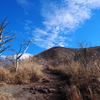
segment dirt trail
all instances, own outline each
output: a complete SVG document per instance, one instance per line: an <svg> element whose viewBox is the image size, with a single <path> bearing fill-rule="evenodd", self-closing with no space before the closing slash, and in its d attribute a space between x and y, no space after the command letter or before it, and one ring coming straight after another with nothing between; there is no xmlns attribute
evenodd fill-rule
<svg viewBox="0 0 100 100"><path fill-rule="evenodd" d="M32 84L24 85L19 85L15 86L13 85L1 86L0 88L0 92L4 93L8 93L12 94L15 99L18 100L67 100L65 99L65 95L62 91L64 88L66 84L66 81L65 80L61 80L60 76L56 73L56 74L51 71L51 69L50 71L46 65L43 70L44 78L40 81L42 82Z"/></svg>
<svg viewBox="0 0 100 100"><path fill-rule="evenodd" d="M61 77L56 73L54 73L50 70L49 70L47 66L45 66L43 71L44 75L44 78L40 81L42 81L42 83L38 85L34 85L28 88L27 90L31 91L31 93L35 95L36 94L41 94L41 98L39 97L37 97L36 100L65 100L65 96L66 94L62 92L66 84L66 81L61 79ZM35 99L31 99L34 100L35 100Z"/></svg>
<svg viewBox="0 0 100 100"><path fill-rule="evenodd" d="M43 69L44 76L45 74L45 79L49 80L49 82L43 84L44 87L48 87L48 89L53 90L55 90L49 94L51 95L48 94L50 93L46 94L50 97L46 100L65 100L65 95L67 95L62 92L65 86L66 85L67 85L65 80L62 80L59 74L57 73L53 73L51 69L50 71L47 66L46 66L44 70Z"/></svg>

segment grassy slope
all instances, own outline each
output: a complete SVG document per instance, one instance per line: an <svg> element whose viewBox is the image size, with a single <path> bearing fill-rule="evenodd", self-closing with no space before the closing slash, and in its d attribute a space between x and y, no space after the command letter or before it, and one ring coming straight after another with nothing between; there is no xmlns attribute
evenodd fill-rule
<svg viewBox="0 0 100 100"><path fill-rule="evenodd" d="M19 68L17 72L15 72L15 67L14 66L12 67L9 66L8 68L7 65L5 69L5 67L1 67L0 70L0 83L1 85L5 83L10 84L21 84L34 82L39 80L42 76L41 68L42 66L38 64L31 60L33 58L27 58L29 59L25 59L25 60L20 62Z"/></svg>
<svg viewBox="0 0 100 100"><path fill-rule="evenodd" d="M19 67L18 72L15 73L14 70L15 70L14 67L8 68L10 69L0 68L0 85L11 84L19 84L32 83L39 80L42 76L42 72L41 71L42 65L47 66L50 68L48 69L53 71L51 72L57 73L61 76L63 80L66 80L66 85L62 92L64 92L66 100L99 100L100 96L100 64L99 59L100 51L100 47L91 48L83 50L76 49L72 49L56 47L51 49L50 49L32 57L21 62L19 63L21 63Z"/></svg>

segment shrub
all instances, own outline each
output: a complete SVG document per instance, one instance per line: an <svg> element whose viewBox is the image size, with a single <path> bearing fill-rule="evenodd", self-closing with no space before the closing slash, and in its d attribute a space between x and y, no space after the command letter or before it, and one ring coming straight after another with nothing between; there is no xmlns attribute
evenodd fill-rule
<svg viewBox="0 0 100 100"><path fill-rule="evenodd" d="M11 94L7 93L0 93L0 100L16 100Z"/></svg>
<svg viewBox="0 0 100 100"><path fill-rule="evenodd" d="M97 98L100 98L100 94L99 96L100 92L100 68L98 67L93 66L95 65L91 66L93 65L89 66L87 64L87 68L85 65L84 67L80 65L80 64L76 62L72 62L72 64L71 65L61 66L55 67L49 66L49 69L53 71L55 73L56 73L62 77L61 79L66 80L66 85L62 92L63 92L67 95L65 95L66 99L71 100L100 100Z"/></svg>
<svg viewBox="0 0 100 100"><path fill-rule="evenodd" d="M41 67L39 70L39 66L36 64L32 64L28 65L26 64L22 64L24 65L20 65L18 70L19 71L15 72L15 68L13 67L12 67L9 69L8 69L1 67L0 70L0 83L15 84L24 84L38 81L42 76L42 72L40 71Z"/></svg>

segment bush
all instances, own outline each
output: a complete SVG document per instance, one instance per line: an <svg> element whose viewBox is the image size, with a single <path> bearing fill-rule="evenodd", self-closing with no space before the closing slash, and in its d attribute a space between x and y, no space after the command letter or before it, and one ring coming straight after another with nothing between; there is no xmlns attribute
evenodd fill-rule
<svg viewBox="0 0 100 100"><path fill-rule="evenodd" d="M71 100L100 100L97 98L100 98L100 68L95 66L88 66L87 64L87 68L85 65L84 67L79 64L76 62L72 62L72 64L68 66L69 65L64 66L60 66L56 67L49 66L49 69L53 71L55 73L56 73L62 77L61 79L66 80L66 85L62 92L63 92L67 95L65 95L66 99Z"/></svg>
<svg viewBox="0 0 100 100"><path fill-rule="evenodd" d="M0 93L0 100L16 100L11 94L7 93Z"/></svg>
<svg viewBox="0 0 100 100"><path fill-rule="evenodd" d="M37 68L38 65L35 64L35 66L30 64L30 65L27 66L27 63L25 66L25 64L21 66L20 66L17 72L15 72L15 68L13 67L9 69L3 68L1 66L0 71L0 83L15 84L24 84L38 81L42 76L42 73L39 68L37 71L38 66Z"/></svg>

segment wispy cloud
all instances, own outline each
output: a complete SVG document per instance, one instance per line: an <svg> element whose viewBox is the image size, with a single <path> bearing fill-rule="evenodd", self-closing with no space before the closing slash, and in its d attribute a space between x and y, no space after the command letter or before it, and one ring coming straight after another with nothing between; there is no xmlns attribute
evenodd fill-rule
<svg viewBox="0 0 100 100"><path fill-rule="evenodd" d="M52 2L47 0L49 2L45 2L41 11L41 14L44 19L44 21L42 23L44 27L45 28L36 28L34 32L33 37L37 42L35 43L41 47L45 48L49 48L57 45L62 46L66 46L68 45L68 41L72 41L72 39L70 38L68 38L71 32L73 31L82 25L86 20L91 18L92 14L92 9L96 9L100 8L100 0L62 0L60 3L56 1L54 2L53 0Z"/></svg>
<svg viewBox="0 0 100 100"><path fill-rule="evenodd" d="M26 20L24 24L23 22L24 26L24 29L27 31L31 30L31 27L32 21L28 20Z"/></svg>
<svg viewBox="0 0 100 100"><path fill-rule="evenodd" d="M31 0L15 0L19 3L17 4L20 4L24 9L29 8L33 5L30 1Z"/></svg>

